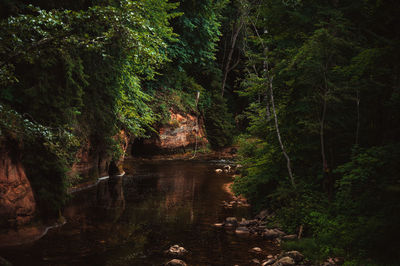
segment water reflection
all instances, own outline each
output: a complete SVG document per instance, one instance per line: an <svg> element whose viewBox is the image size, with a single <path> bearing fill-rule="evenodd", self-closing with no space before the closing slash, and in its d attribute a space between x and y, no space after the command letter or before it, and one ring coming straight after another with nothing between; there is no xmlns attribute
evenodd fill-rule
<svg viewBox="0 0 400 266"><path fill-rule="evenodd" d="M115 176L99 183L97 187L76 193L63 212L68 222L64 227L50 232L47 236L31 245L22 246L17 249L0 250L0 254L8 259L16 265L90 265L162 265L167 259L162 252L171 245L178 244L191 251L191 255L186 261L191 265L223 265L246 264L249 259L248 249L255 245L267 247L269 244L258 239L243 239L214 228L210 225L221 220L228 216L247 217L249 209L240 209L226 210L219 204L224 200L228 200L229 196L221 187L232 179L223 175L215 175L214 170L215 166L205 163L179 162L156 163L135 165L135 175L122 177Z"/></svg>
<svg viewBox="0 0 400 266"><path fill-rule="evenodd" d="M174 178L164 178L158 179L157 186L157 190L164 194L164 200L162 201L160 206L166 214L166 219L169 220L178 218L185 221L192 223L194 222L194 205L196 189L197 186L195 178L185 176L185 173L181 171L177 171Z"/></svg>
<svg viewBox="0 0 400 266"><path fill-rule="evenodd" d="M111 217L115 220L119 219L125 209L125 201L123 187L123 176L112 176L105 182L99 182L97 189L97 206L105 209L105 216Z"/></svg>

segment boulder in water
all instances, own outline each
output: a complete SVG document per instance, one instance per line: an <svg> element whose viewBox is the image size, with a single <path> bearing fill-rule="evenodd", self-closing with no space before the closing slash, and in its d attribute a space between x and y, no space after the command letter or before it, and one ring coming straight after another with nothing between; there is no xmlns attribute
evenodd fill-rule
<svg viewBox="0 0 400 266"><path fill-rule="evenodd" d="M167 254L174 257L181 257L185 256L188 252L184 247L180 247L179 245L174 245L164 252Z"/></svg>
<svg viewBox="0 0 400 266"><path fill-rule="evenodd" d="M236 218L234 217L227 217L225 223L225 225L230 226L228 225L233 226L237 226L238 223Z"/></svg>
<svg viewBox="0 0 400 266"><path fill-rule="evenodd" d="M238 227L237 229L236 227L235 233L238 234L242 235L249 234L250 234L250 232L248 228L246 227Z"/></svg>
<svg viewBox="0 0 400 266"><path fill-rule="evenodd" d="M225 225L222 223L216 223L212 226L219 228L223 227Z"/></svg>
<svg viewBox="0 0 400 266"><path fill-rule="evenodd" d="M184 261L177 259L173 259L171 260L164 265L168 266L187 266L187 265Z"/></svg>
<svg viewBox="0 0 400 266"><path fill-rule="evenodd" d="M258 247L253 247L255 248L250 249L250 252L257 253L261 253L262 251L262 249Z"/></svg>

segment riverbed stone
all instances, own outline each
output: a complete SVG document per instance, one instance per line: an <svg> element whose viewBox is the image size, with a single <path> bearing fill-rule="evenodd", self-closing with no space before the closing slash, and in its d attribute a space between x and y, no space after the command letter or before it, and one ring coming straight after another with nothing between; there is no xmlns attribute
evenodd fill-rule
<svg viewBox="0 0 400 266"><path fill-rule="evenodd" d="M257 259L253 259L250 261L251 265L260 265L260 261Z"/></svg>
<svg viewBox="0 0 400 266"><path fill-rule="evenodd" d="M254 231L260 234L261 234L267 230L267 227L265 226L256 226L252 228Z"/></svg>
<svg viewBox="0 0 400 266"><path fill-rule="evenodd" d="M252 220L248 220L249 224L249 226L253 226L258 224L258 221L254 219Z"/></svg>
<svg viewBox="0 0 400 266"><path fill-rule="evenodd" d="M237 223L237 218L235 217L227 217L225 223L225 225L237 226L238 222Z"/></svg>
<svg viewBox="0 0 400 266"><path fill-rule="evenodd" d="M275 230L267 230L269 229L265 230L262 234L263 238L268 239L274 239L280 236L279 235Z"/></svg>
<svg viewBox="0 0 400 266"><path fill-rule="evenodd" d="M286 266L295 265L295 262L293 258L286 256L281 258L273 264L271 265L276 266Z"/></svg>
<svg viewBox="0 0 400 266"><path fill-rule="evenodd" d="M250 232L248 228L246 227L238 227L237 229L236 227L235 233L241 235L245 235L250 234Z"/></svg>
<svg viewBox="0 0 400 266"><path fill-rule="evenodd" d="M263 252L261 251L263 250L259 247L252 247L254 248L250 249L250 252L259 253Z"/></svg>
<svg viewBox="0 0 400 266"><path fill-rule="evenodd" d="M284 253L284 256L286 256L290 257L297 263L303 260L304 258L304 257L300 252L296 251L289 251Z"/></svg>
<svg viewBox="0 0 400 266"><path fill-rule="evenodd" d="M249 226L250 224L251 223L247 220L243 218L242 217L241 223L240 221L239 226Z"/></svg>
<svg viewBox="0 0 400 266"><path fill-rule="evenodd" d="M282 236L282 240L293 240L297 239L297 235L296 234L292 234L290 235Z"/></svg>
<svg viewBox="0 0 400 266"><path fill-rule="evenodd" d="M230 172L231 170L231 166L229 165L225 165L224 168L225 173L226 172Z"/></svg>
<svg viewBox="0 0 400 266"><path fill-rule="evenodd" d="M167 254L174 257L181 257L185 256L188 252L184 247L180 247L179 245L174 245L164 252Z"/></svg>
<svg viewBox="0 0 400 266"><path fill-rule="evenodd" d="M268 215L268 211L266 210L262 210L259 214L254 217L259 220L264 220Z"/></svg>
<svg viewBox="0 0 400 266"><path fill-rule="evenodd" d="M261 264L262 266L271 265L276 262L276 260L271 258L263 261L262 262Z"/></svg>
<svg viewBox="0 0 400 266"><path fill-rule="evenodd" d="M272 229L277 233L279 233L277 234L281 237L286 235L286 233L281 230L277 228L274 228L276 229Z"/></svg>
<svg viewBox="0 0 400 266"><path fill-rule="evenodd" d="M216 223L212 226L219 228L223 227L225 225L222 223Z"/></svg>
<svg viewBox="0 0 400 266"><path fill-rule="evenodd" d="M164 265L168 266L187 266L187 264L182 260L177 259L173 259L171 260Z"/></svg>

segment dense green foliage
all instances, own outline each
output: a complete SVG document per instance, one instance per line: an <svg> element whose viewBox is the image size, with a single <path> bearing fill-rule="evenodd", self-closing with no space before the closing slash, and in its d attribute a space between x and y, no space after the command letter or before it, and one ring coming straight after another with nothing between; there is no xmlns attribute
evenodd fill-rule
<svg viewBox="0 0 400 266"><path fill-rule="evenodd" d="M22 152L24 162L38 198L45 205L43 209L58 209L64 203L67 184L66 173L74 160L77 149L93 142L90 153L119 156L113 153L116 142L112 138L121 128L136 136L142 136L155 120L155 116L149 105L150 97L141 90L141 81L153 78L157 69L167 58L165 51L168 42L172 41L174 35L168 21L176 15L170 12L176 5L161 1L103 1L95 3L75 3L72 8L69 3L49 3L45 1L39 6L33 6L28 1L13 3L6 2L1 5L9 10L1 21L0 44L0 83L2 87L0 94L0 101L2 105L2 134L8 138L14 137L15 132L23 132L18 137L19 141L24 143ZM31 130L35 130L48 138L34 137ZM14 112L15 119L4 112ZM71 142L71 136L76 140Z"/></svg>
<svg viewBox="0 0 400 266"><path fill-rule="evenodd" d="M397 1L291 1L272 0L253 3L243 1L243 8L247 8L246 27L246 39L247 73L238 92L250 102L246 112L249 123L247 134L242 136L241 153L246 173L235 181L236 192L246 194L258 207L268 207L276 211L277 219L286 230L296 233L302 224L306 235L315 239L316 247L312 255L349 257L357 261L372 259L377 263L392 263L398 259L399 237L400 206L399 167L399 111L400 103L399 70L400 42L398 13L400 9ZM294 186L290 181L287 165L283 150L288 154L294 176ZM276 112L283 149L279 142L275 123L274 111Z"/></svg>

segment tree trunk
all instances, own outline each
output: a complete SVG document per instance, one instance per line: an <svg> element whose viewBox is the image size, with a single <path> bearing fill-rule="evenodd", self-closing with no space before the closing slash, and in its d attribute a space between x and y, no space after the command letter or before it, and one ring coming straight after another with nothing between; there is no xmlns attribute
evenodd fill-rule
<svg viewBox="0 0 400 266"><path fill-rule="evenodd" d="M357 108L357 123L356 130L355 145L358 145L359 143L359 136L360 120L360 108L359 110L360 100L359 91L357 88L357 96L356 100Z"/></svg>
<svg viewBox="0 0 400 266"><path fill-rule="evenodd" d="M323 185L328 194L328 198L332 200L333 192L333 186L334 184L327 160L325 148L325 131L324 133L326 116L327 103L327 99L329 92L328 82L327 79L326 74L326 67L324 73L324 77L323 100L323 106L322 113L320 121L320 135L321 155L322 163L323 181Z"/></svg>
<svg viewBox="0 0 400 266"><path fill-rule="evenodd" d="M242 20L236 29L236 32L234 28L233 31L233 35L231 41L231 46L228 55L227 61L225 66L222 84L221 91L221 96L223 97L226 84L227 77L229 72L235 67L236 67L239 62L240 57L236 63L235 63L233 67L230 67L231 62L234 49L236 45L237 38L243 25L243 21Z"/></svg>
<svg viewBox="0 0 400 266"><path fill-rule="evenodd" d="M322 168L324 175L328 170L328 166L325 153L325 149L324 132L324 125L326 113L326 108L327 104L326 99L327 95L327 91L325 91L323 98L323 107L322 114L320 122L320 141L321 149L322 165L323 167Z"/></svg>
<svg viewBox="0 0 400 266"><path fill-rule="evenodd" d="M287 164L288 173L290 178L291 183L294 188L296 187L292 171L291 166L291 162L289 157L286 151L282 141L280 132L278 122L274 101L273 90L272 82L272 78L269 78L269 86L270 94L272 109L274 117L275 122L275 126L278 139L282 152L283 153L285 158L286 158Z"/></svg>

